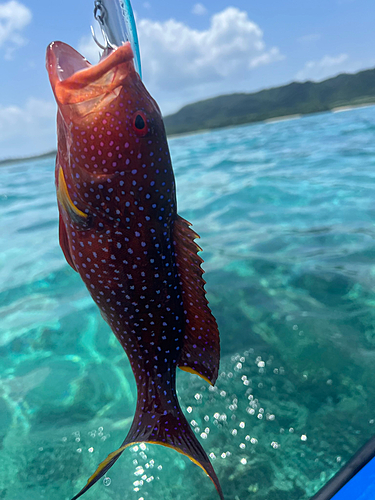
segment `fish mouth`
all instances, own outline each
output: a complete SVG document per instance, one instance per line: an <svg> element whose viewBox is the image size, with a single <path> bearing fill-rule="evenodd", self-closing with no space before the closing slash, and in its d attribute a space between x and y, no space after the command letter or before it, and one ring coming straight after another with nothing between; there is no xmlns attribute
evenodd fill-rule
<svg viewBox="0 0 375 500"><path fill-rule="evenodd" d="M98 64L93 65L77 51L67 44L60 42L53 42L47 47L46 65L51 85L58 105L77 104L110 93L120 86L129 75L137 75L134 68L134 57L130 42L127 42L115 49L106 50Z"/></svg>

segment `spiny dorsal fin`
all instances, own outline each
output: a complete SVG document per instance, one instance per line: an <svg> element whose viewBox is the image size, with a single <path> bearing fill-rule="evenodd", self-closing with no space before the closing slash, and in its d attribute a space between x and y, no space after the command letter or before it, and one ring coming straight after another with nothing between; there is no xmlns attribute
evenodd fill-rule
<svg viewBox="0 0 375 500"><path fill-rule="evenodd" d="M180 275L183 298L183 302L186 318L184 347L178 365L182 370L198 374L213 385L217 379L220 356L220 345L218 327L209 307L204 288L205 282L202 276L204 272L201 267L202 259L197 254L201 249L193 240L200 237L188 226L192 225L182 218L178 216L174 223L173 236L175 248L176 264Z"/></svg>

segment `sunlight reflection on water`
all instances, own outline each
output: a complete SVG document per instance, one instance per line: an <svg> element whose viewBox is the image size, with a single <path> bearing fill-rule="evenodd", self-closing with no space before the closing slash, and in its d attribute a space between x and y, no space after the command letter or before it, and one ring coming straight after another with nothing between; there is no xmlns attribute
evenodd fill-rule
<svg viewBox="0 0 375 500"><path fill-rule="evenodd" d="M374 107L340 114L317 115L286 122L253 125L172 139L170 143L177 182L180 215L193 222L204 251L208 298L220 326L223 362L216 388L206 387L201 380L182 372L179 377L178 390L183 409L212 460L227 499L245 500L251 493L253 500L307 500L374 433L375 409L373 366L375 355L375 302L373 292L375 276L374 211ZM131 423L137 396L130 366L120 346L100 316L78 276L67 265L58 246L57 213L54 189L53 158L1 167L0 216L0 395L0 443L0 496L6 500L16 500L27 491L36 499L71 498L90 476L98 463L121 444ZM198 468L169 449L142 444L127 450L105 479L87 493L86 498L121 499L173 498L210 499L215 495L212 484Z"/></svg>

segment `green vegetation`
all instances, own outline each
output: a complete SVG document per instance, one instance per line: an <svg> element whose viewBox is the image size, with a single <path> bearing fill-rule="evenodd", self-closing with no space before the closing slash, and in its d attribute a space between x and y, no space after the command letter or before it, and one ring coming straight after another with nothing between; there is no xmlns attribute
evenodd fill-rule
<svg viewBox="0 0 375 500"><path fill-rule="evenodd" d="M176 113L165 117L164 121L168 135L242 124L265 120L284 116L305 114L328 111L341 106L352 106L375 103L375 68L354 74L342 74L319 83L310 82L300 83L295 82L284 86L265 90L251 94L241 93L221 96L198 102L185 106Z"/></svg>
<svg viewBox="0 0 375 500"><path fill-rule="evenodd" d="M240 93L220 96L191 104L185 106L175 114L164 117L164 122L168 135L185 133L207 129L238 125L292 115L300 115L328 111L338 107L347 106L358 106L366 104L375 104L375 68L354 74L342 74L319 83L310 82L300 83L294 82L284 86L273 88L250 94ZM22 160L24 161L56 155L56 150L41 155L24 158L15 158L0 160L0 166Z"/></svg>
<svg viewBox="0 0 375 500"><path fill-rule="evenodd" d="M0 160L0 166L5 165L13 164L14 163L18 163L21 161L29 161L38 159L42 159L50 157L56 156L57 151L56 150L52 150L52 151L38 155L29 156L25 157L17 157L5 159Z"/></svg>

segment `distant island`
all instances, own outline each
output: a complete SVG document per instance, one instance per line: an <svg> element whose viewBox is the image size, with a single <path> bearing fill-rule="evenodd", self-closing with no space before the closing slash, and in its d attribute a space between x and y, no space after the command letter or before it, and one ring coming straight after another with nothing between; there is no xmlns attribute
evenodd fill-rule
<svg viewBox="0 0 375 500"><path fill-rule="evenodd" d="M170 136L205 130L245 124L262 121L270 121L285 117L294 117L313 113L329 111L370 104L375 104L375 69L371 69L352 74L342 74L318 83L309 81L302 83L295 82L282 86L251 93L237 93L215 97L184 106L178 112L164 117L164 121L167 133ZM32 160L56 155L56 150L41 155L0 160L0 165L21 161Z"/></svg>
<svg viewBox="0 0 375 500"><path fill-rule="evenodd" d="M8 165L14 163L18 163L22 161L29 161L37 159L42 159L50 157L56 156L57 150L53 150L42 154L23 157L13 158L4 159L0 160L0 166L4 165Z"/></svg>
<svg viewBox="0 0 375 500"><path fill-rule="evenodd" d="M216 97L187 105L174 114L166 116L164 119L167 135L183 134L201 130L218 128L274 119L292 115L302 115L333 110L340 108L370 104L375 104L375 68L354 74L342 74L318 83L309 81L302 83L294 82L290 84L253 93L238 93Z"/></svg>

